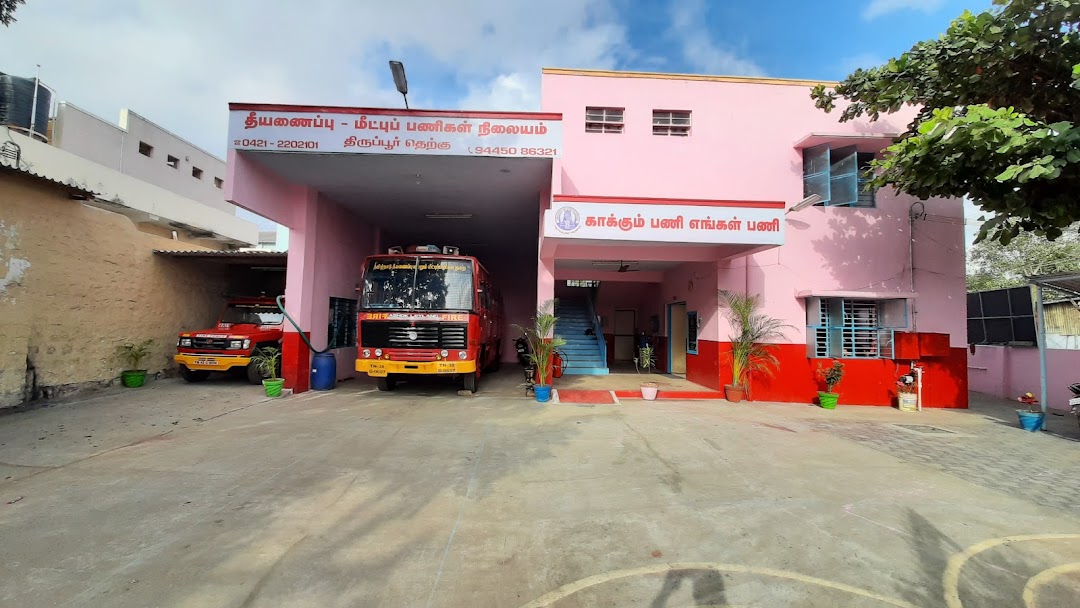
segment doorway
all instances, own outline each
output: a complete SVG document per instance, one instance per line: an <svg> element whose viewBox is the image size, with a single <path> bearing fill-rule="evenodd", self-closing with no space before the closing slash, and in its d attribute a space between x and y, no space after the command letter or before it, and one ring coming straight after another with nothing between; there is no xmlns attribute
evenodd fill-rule
<svg viewBox="0 0 1080 608"><path fill-rule="evenodd" d="M676 375L686 375L687 340L688 331L686 308L686 302L679 302L668 305L669 347L669 373Z"/></svg>
<svg viewBox="0 0 1080 608"><path fill-rule="evenodd" d="M635 353L636 310L616 309L614 320L614 334L613 357L615 361L633 361Z"/></svg>

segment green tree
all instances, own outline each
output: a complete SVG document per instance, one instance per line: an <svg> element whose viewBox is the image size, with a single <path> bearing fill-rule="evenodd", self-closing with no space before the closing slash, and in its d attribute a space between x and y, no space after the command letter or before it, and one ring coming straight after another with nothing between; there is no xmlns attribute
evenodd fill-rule
<svg viewBox="0 0 1080 608"><path fill-rule="evenodd" d="M1060 238L1055 241L1050 241L1033 233L1022 233L1005 245L999 241L985 240L974 245L970 253L970 260L967 278L968 291L977 291L1019 286L1027 283L1026 277L1035 275L1080 270L1080 238L1071 228Z"/></svg>
<svg viewBox="0 0 1080 608"><path fill-rule="evenodd" d="M0 25L9 26L16 21L14 14L16 8L20 5L25 4L25 0L0 0Z"/></svg>
<svg viewBox="0 0 1080 608"><path fill-rule="evenodd" d="M1080 0L995 0L992 10L975 15L965 10L938 39L919 42L904 54L872 69L855 71L831 90L819 84L810 94L819 108L830 112L840 98L850 101L840 116L842 122L866 115L871 121L911 103L920 108L918 116L875 165L878 171L873 186L891 186L916 197L962 197L969 194L992 217L984 222L978 240L989 237L1005 244L1025 231L1053 240L1080 218L1080 126Z"/></svg>

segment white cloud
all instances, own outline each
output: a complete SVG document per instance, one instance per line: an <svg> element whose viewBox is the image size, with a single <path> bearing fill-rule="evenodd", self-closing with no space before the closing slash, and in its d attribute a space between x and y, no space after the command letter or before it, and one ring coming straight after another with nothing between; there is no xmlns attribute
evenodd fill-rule
<svg viewBox="0 0 1080 608"><path fill-rule="evenodd" d="M860 68L867 69L880 66L886 63L888 60L877 55L869 53L864 53L857 55L843 58L840 62L840 71L845 75L849 74Z"/></svg>
<svg viewBox="0 0 1080 608"><path fill-rule="evenodd" d="M57 91L58 96L114 122L121 107L128 107L214 153L224 154L228 101L400 107L401 99L391 82L386 60L402 59L410 70L410 103L413 107L539 109L540 68L545 65L612 68L631 54L625 31L607 0L552 0L542 3L495 0L460 0L454 3L310 0L300 3L277 0L255 1L188 0L179 3L154 0L56 0L29 2L18 10L18 21L0 36L1 71L29 76L40 62L43 81ZM422 71L449 76L437 85L416 76Z"/></svg>
<svg viewBox="0 0 1080 608"><path fill-rule="evenodd" d="M871 20L889 14L905 10L911 10L920 11L926 13L932 13L941 7L945 0L872 0L863 11L862 17L867 20Z"/></svg>
<svg viewBox="0 0 1080 608"><path fill-rule="evenodd" d="M707 6L704 0L683 0L672 3L670 36L679 41L683 57L692 65L695 70L712 74L729 75L763 75L765 70L751 60L741 57L729 48L713 40L705 25L705 17Z"/></svg>

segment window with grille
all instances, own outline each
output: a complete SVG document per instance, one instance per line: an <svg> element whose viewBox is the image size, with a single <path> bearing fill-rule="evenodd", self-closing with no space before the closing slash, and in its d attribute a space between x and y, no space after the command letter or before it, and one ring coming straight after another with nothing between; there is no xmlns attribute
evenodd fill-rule
<svg viewBox="0 0 1080 608"><path fill-rule="evenodd" d="M677 111L653 110L653 134L664 136L680 136L685 137L690 134L691 118L691 112L687 111Z"/></svg>
<svg viewBox="0 0 1080 608"><path fill-rule="evenodd" d="M907 299L870 300L831 298L810 298L807 303L807 318L808 356L820 358L893 358L894 329L907 327Z"/></svg>
<svg viewBox="0 0 1080 608"><path fill-rule="evenodd" d="M624 108L596 107L586 107L585 130L588 133L622 133L624 126Z"/></svg>
<svg viewBox="0 0 1080 608"><path fill-rule="evenodd" d="M873 154L858 152L855 146L833 149L827 144L803 149L803 169L804 197L816 194L822 198L820 206L876 207L876 190L871 187Z"/></svg>
<svg viewBox="0 0 1080 608"><path fill-rule="evenodd" d="M567 286L572 287L584 287L586 288L599 287L601 281L595 280L566 280Z"/></svg>

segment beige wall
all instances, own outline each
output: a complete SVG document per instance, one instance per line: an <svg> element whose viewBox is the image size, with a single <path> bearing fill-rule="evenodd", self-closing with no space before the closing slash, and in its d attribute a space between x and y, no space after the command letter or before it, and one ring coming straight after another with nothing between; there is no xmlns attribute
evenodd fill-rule
<svg viewBox="0 0 1080 608"><path fill-rule="evenodd" d="M223 267L154 256L153 249L196 249L200 246L142 232L126 217L72 201L63 188L22 174L0 171L0 407L18 405L28 397L43 398L113 382L118 376L122 365L115 357L115 346L125 341L155 340L152 354L143 365L152 373L171 368L177 331L204 327L216 318L224 302L225 283Z"/></svg>

